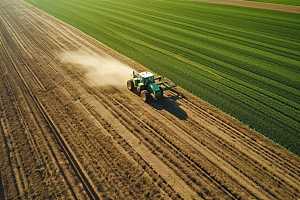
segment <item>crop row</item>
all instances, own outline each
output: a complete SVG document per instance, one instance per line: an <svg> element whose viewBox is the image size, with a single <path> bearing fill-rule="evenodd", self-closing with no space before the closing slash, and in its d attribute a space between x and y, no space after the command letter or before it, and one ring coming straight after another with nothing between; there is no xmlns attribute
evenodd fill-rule
<svg viewBox="0 0 300 200"><path fill-rule="evenodd" d="M117 0L113 1L99 0L78 1L54 0L55 1L36 0L33 4L51 14L76 27L114 49L140 63L149 69L159 74L166 76L188 91L224 111L295 153L299 155L299 142L300 122L300 77L299 73L300 67L299 35L300 31L299 14L235 7L180 0L172 1L163 0L154 2L146 0L142 1L131 0L127 1Z"/></svg>

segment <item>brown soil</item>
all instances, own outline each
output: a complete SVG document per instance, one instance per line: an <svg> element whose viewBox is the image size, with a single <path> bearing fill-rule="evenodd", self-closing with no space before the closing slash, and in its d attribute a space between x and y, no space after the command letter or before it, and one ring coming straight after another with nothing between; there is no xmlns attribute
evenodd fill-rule
<svg viewBox="0 0 300 200"><path fill-rule="evenodd" d="M44 13L21 0L0 0L0 165L0 199L160 199L300 199L300 159L281 148L250 129L179 88L167 91L163 99L144 103L136 93L127 91L125 81L123 86L95 85L92 81L87 79L82 68L64 61L61 57L61 52L69 53L79 50L86 52L93 56L115 59L138 71L145 71L143 67L110 49L74 28Z"/></svg>
<svg viewBox="0 0 300 200"><path fill-rule="evenodd" d="M250 1L238 0L195 0L198 1L212 3L224 4L229 5L241 6L248 7L264 9L276 10L281 11L297 13L300 13L300 6L286 5L269 3L259 2Z"/></svg>

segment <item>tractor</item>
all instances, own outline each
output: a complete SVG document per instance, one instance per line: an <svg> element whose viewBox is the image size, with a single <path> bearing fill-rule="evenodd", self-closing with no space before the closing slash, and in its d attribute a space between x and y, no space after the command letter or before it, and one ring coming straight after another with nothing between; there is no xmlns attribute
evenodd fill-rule
<svg viewBox="0 0 300 200"><path fill-rule="evenodd" d="M131 92L136 87L137 92L140 93L141 97L142 97L143 101L147 102L151 96L155 100L162 98L163 94L164 91L176 86L175 84L168 79L162 76L155 78L154 79L154 75L150 72L142 72L136 75L133 71L133 78L127 81L127 87Z"/></svg>

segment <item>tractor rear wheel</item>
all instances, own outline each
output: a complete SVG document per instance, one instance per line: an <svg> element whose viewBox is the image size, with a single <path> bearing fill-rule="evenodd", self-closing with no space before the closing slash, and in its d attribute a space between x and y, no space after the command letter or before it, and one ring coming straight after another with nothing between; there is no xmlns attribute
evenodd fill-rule
<svg viewBox="0 0 300 200"><path fill-rule="evenodd" d="M141 90L141 96L144 102L147 102L149 98L149 94L147 90L143 90L142 92Z"/></svg>
<svg viewBox="0 0 300 200"><path fill-rule="evenodd" d="M132 78L131 80L128 80L127 83L127 88L131 91L132 91L134 86Z"/></svg>

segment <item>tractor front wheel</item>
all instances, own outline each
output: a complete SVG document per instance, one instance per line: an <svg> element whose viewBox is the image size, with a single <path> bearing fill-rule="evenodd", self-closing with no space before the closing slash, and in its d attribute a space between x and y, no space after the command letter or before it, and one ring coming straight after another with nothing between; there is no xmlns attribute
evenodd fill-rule
<svg viewBox="0 0 300 200"><path fill-rule="evenodd" d="M142 92L141 90L141 96L144 102L147 102L149 98L149 94L147 90L143 90Z"/></svg>
<svg viewBox="0 0 300 200"><path fill-rule="evenodd" d="M132 78L131 80L128 80L127 83L127 88L131 91L132 91L134 86Z"/></svg>

